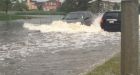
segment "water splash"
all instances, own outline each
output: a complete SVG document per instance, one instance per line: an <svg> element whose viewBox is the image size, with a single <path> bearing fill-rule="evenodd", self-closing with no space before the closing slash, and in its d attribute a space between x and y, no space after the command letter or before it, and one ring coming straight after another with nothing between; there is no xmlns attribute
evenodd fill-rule
<svg viewBox="0 0 140 75"><path fill-rule="evenodd" d="M102 30L100 26L100 22L101 16L98 17L94 20L92 25L90 26L83 25L79 22L75 23L68 23L61 21L55 21L51 24L41 24L43 25L36 24L26 23L24 24L24 28L26 28L30 30L35 30L39 31L43 33L48 32L60 32L71 33L86 32L101 32Z"/></svg>

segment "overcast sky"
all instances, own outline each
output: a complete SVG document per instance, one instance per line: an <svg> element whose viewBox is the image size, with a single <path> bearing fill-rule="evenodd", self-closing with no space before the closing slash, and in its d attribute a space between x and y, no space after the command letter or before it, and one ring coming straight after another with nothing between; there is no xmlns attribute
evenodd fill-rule
<svg viewBox="0 0 140 75"><path fill-rule="evenodd" d="M122 0L103 0L105 1L109 1L116 2L120 2ZM39 1L48 1L46 0L36 0ZM59 1L63 1L65 0L61 0Z"/></svg>

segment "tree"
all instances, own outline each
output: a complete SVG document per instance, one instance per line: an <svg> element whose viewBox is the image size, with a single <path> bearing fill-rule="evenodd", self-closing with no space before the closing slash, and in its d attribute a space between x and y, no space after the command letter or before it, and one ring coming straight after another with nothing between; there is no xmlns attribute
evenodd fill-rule
<svg viewBox="0 0 140 75"><path fill-rule="evenodd" d="M113 7L114 10L120 10L121 5L119 3L115 3L115 5Z"/></svg>
<svg viewBox="0 0 140 75"><path fill-rule="evenodd" d="M77 0L77 10L87 10L89 6L89 1L92 1L90 0Z"/></svg>
<svg viewBox="0 0 140 75"><path fill-rule="evenodd" d="M95 0L95 1L91 3L88 9L89 10L93 12L93 13L97 13L101 12L102 8L101 3L102 5L102 0Z"/></svg>
<svg viewBox="0 0 140 75"><path fill-rule="evenodd" d="M1 11L5 11L6 14L8 14L8 12L12 6L12 2L13 3L16 1L14 0L1 0L0 3L0 7Z"/></svg>
<svg viewBox="0 0 140 75"><path fill-rule="evenodd" d="M75 11L76 9L75 10L76 4L75 0L65 0L60 8L60 11L70 12L71 11Z"/></svg>
<svg viewBox="0 0 140 75"><path fill-rule="evenodd" d="M75 11L83 11L88 9L89 2L88 4L88 2L92 0L65 0L62 5L60 9L62 11L68 12Z"/></svg>
<svg viewBox="0 0 140 75"><path fill-rule="evenodd" d="M21 2L18 0L16 0L12 5L12 9L11 10L21 11L25 10L29 9L28 8L25 2L21 0Z"/></svg>
<svg viewBox="0 0 140 75"><path fill-rule="evenodd" d="M37 2L39 3L36 3L38 10L43 10L43 3L41 2Z"/></svg>
<svg viewBox="0 0 140 75"><path fill-rule="evenodd" d="M0 11L4 11L7 15L9 10L14 10L18 11L27 10L27 6L25 2L26 1L20 0L22 1L16 0L0 0Z"/></svg>
<svg viewBox="0 0 140 75"><path fill-rule="evenodd" d="M97 12L100 12L102 9L101 4L102 0L97 0Z"/></svg>

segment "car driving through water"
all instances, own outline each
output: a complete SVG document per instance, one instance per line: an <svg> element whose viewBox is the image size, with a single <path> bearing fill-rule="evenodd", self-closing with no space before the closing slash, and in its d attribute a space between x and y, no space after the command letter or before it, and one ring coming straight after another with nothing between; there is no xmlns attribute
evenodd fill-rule
<svg viewBox="0 0 140 75"><path fill-rule="evenodd" d="M82 24L89 26L92 24L93 20L93 16L92 12L88 11L77 11L75 12L71 12L66 15L63 19L65 22L69 23L73 23L80 22Z"/></svg>
<svg viewBox="0 0 140 75"><path fill-rule="evenodd" d="M101 24L100 24L102 29L106 31L115 32L120 32L121 30L121 12L119 11L110 11L105 13L104 12L102 19L101 20Z"/></svg>

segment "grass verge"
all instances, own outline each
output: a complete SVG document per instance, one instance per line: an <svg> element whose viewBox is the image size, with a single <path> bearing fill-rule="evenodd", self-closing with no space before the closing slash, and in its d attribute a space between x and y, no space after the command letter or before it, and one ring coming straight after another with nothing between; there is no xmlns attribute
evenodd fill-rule
<svg viewBox="0 0 140 75"><path fill-rule="evenodd" d="M54 12L42 11L24 11L20 12L21 11L17 12L14 14L19 15L65 15L67 13L63 12Z"/></svg>
<svg viewBox="0 0 140 75"><path fill-rule="evenodd" d="M120 55L116 55L118 56L115 56L111 59L103 64L104 65L99 66L92 71L86 74L87 75L120 75Z"/></svg>
<svg viewBox="0 0 140 75"><path fill-rule="evenodd" d="M12 15L0 14L0 21L15 20L20 19L31 19L33 17L31 17L27 16L29 17L24 16L14 15Z"/></svg>

